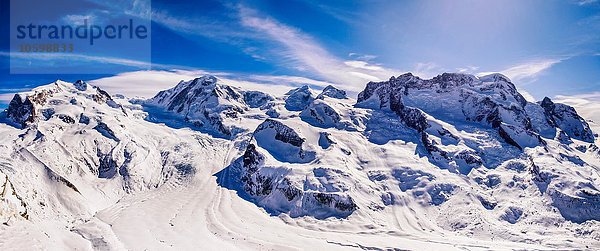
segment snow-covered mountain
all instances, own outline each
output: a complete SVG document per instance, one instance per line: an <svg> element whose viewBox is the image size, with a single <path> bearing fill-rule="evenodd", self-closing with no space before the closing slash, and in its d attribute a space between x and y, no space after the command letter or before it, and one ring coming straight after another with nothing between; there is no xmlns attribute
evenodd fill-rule
<svg viewBox="0 0 600 251"><path fill-rule="evenodd" d="M369 82L356 101L334 85L317 91L303 85L278 98L262 92L233 87L210 75L182 82L148 100L130 100L78 81L74 84L60 81L14 96L0 123L0 221L0 247L23 249L200 249L324 248L333 249L425 249L585 249L600 246L600 151L588 122L571 107L546 98L536 103L526 101L509 79L499 73L481 77L463 74L445 73L429 80L407 73L384 82Z"/></svg>

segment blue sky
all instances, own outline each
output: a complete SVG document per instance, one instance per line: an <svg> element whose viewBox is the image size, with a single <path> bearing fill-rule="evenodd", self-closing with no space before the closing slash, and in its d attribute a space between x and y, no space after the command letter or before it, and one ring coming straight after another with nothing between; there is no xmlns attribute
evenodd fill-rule
<svg viewBox="0 0 600 251"><path fill-rule="evenodd" d="M475 1L237 1L152 1L150 6L148 1L111 1L89 0L80 8L65 9L61 15L90 16L100 20L107 15L147 15L152 17L152 35L151 62L127 57L119 49L93 54L94 65L105 65L113 70L112 74L9 74L9 42L4 40L0 44L0 93L9 93L49 82L59 78L69 81L80 79L90 80L147 68L150 62L153 70L203 70L241 79L260 79L268 81L308 82L312 80L332 83L357 92L369 81L386 79L409 71L426 79L445 72L462 72L474 74L501 72L510 77L517 86L538 99L548 96L586 94L600 92L600 2L592 0L538 1L531 0ZM2 1L1 13L2 25L0 32L9 35L8 1ZM80 57L54 59L77 63ZM25 55L24 62L39 60Z"/></svg>

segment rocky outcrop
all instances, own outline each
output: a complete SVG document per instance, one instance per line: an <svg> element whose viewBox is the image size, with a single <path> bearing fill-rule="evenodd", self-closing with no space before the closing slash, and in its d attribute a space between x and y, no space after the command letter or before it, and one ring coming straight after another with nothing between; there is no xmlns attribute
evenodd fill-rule
<svg viewBox="0 0 600 251"><path fill-rule="evenodd" d="M24 101L19 94L16 94L10 102L7 111L7 117L20 125L24 126L28 123L33 122L36 115L36 109L33 103L29 97L24 97Z"/></svg>
<svg viewBox="0 0 600 251"><path fill-rule="evenodd" d="M301 147L305 140L301 137L299 135L296 131L283 123L276 120L271 119L267 119L262 123L258 126L254 133L254 135L260 134L265 131L270 129L274 130L275 134L274 135L274 139L291 145L297 147Z"/></svg>
<svg viewBox="0 0 600 251"><path fill-rule="evenodd" d="M81 80L77 80L74 84L74 86L77 90L82 91L86 91L88 87L87 83L85 81Z"/></svg>
<svg viewBox="0 0 600 251"><path fill-rule="evenodd" d="M259 152L254 144L249 144L246 149L241 159L242 171L241 180L244 191L250 195L258 199L258 204L266 208L270 211L287 213L293 217L308 215L318 218L337 217L345 217L359 208L352 198L346 194L306 190L301 183L293 181L285 176L290 172L283 167L278 167L265 166L265 156Z"/></svg>
<svg viewBox="0 0 600 251"><path fill-rule="evenodd" d="M49 98L53 96L57 92L61 90L58 84L54 83L46 88L40 90L36 90L32 93L28 93L22 96L21 94L16 94L11 101L7 110L7 118L8 118L21 125L24 126L35 121L37 116L38 116L40 107L46 104Z"/></svg>
<svg viewBox="0 0 600 251"><path fill-rule="evenodd" d="M26 220L29 219L27 205L21 196L17 192L14 186L7 176L0 169L0 223L7 225L9 221L14 220L19 220L16 218L21 218Z"/></svg>
<svg viewBox="0 0 600 251"><path fill-rule="evenodd" d="M96 102L101 104L106 103L113 100L109 93L95 86L96 92L92 97L92 99Z"/></svg>
<svg viewBox="0 0 600 251"><path fill-rule="evenodd" d="M546 97L538 104L544 109L544 113L550 124L558 128L559 128L572 138L591 143L595 141L594 135L587 122L581 117L577 113L573 107L563 104L554 103L550 98Z"/></svg>

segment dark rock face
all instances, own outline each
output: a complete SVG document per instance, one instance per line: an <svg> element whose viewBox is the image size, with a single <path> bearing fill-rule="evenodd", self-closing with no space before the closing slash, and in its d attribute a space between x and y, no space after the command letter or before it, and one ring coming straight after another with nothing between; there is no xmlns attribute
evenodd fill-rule
<svg viewBox="0 0 600 251"><path fill-rule="evenodd" d="M22 100L21 96L17 94L15 95L9 104L7 111L7 117L15 122L24 126L29 122L33 122L36 114L36 111L34 105L28 97L25 98L25 100Z"/></svg>
<svg viewBox="0 0 600 251"><path fill-rule="evenodd" d="M77 90L82 91L86 91L88 87L87 83L85 81L81 80L77 80L74 84L74 86Z"/></svg>
<svg viewBox="0 0 600 251"><path fill-rule="evenodd" d="M467 165L478 166L482 165L483 163L482 159L480 158L476 152L472 151L460 151L455 157L455 159L459 159L465 161L465 162Z"/></svg>
<svg viewBox="0 0 600 251"><path fill-rule="evenodd" d="M59 114L57 117L62 121L65 123L70 124L74 124L75 122L75 121L71 116L63 114Z"/></svg>
<svg viewBox="0 0 600 251"><path fill-rule="evenodd" d="M429 127L425 114L420 110L416 108L408 107L402 107L404 108L397 111L396 112L406 124L408 126L420 132L422 132Z"/></svg>
<svg viewBox="0 0 600 251"><path fill-rule="evenodd" d="M262 176L258 171L260 166L264 160L264 156L257 152L255 144L250 144L246 149L242 158L243 161L244 173L240 180L244 183L244 190L251 195L256 196L264 196L270 194L272 190L272 180L270 177Z"/></svg>
<svg viewBox="0 0 600 251"><path fill-rule="evenodd" d="M87 124L86 125L90 123L90 118L82 113L81 115L80 113L79 122L79 123L83 124Z"/></svg>
<svg viewBox="0 0 600 251"><path fill-rule="evenodd" d="M359 208L354 202L354 200L350 197L337 194L325 193L311 193L309 198L314 198L318 204L327 207L334 208L341 211L353 211Z"/></svg>
<svg viewBox="0 0 600 251"><path fill-rule="evenodd" d="M101 104L113 100L109 93L97 87L96 88L96 94L93 95L93 100Z"/></svg>
<svg viewBox="0 0 600 251"><path fill-rule="evenodd" d="M320 146L324 149L328 149L332 144L336 144L335 143L331 138L329 133L325 132L320 132L319 135L319 146Z"/></svg>
<svg viewBox="0 0 600 251"><path fill-rule="evenodd" d="M563 104L554 103L550 98L546 97L539 103L544 109L546 117L550 124L561 129L572 138L584 141L589 143L593 143L595 139L594 135L586 121L581 117L577 113L573 107Z"/></svg>
<svg viewBox="0 0 600 251"><path fill-rule="evenodd" d="M276 133L275 135L275 139L285 143L287 143L297 147L301 147L305 140L298 135L293 129L286 125L278 121L271 119L267 119L262 123L258 126L254 133L257 133L264 130L269 129L274 129Z"/></svg>
<svg viewBox="0 0 600 251"><path fill-rule="evenodd" d="M99 121L97 125L93 128L96 130L105 137L117 141L119 141L114 132L109 127L106 123Z"/></svg>
<svg viewBox="0 0 600 251"><path fill-rule="evenodd" d="M13 98L9 104L7 111L7 118L8 118L21 125L24 126L35 121L38 114L38 109L43 106L52 95L60 89L55 83L55 89L51 89L38 91L31 95L28 95L24 98L17 94Z"/></svg>
<svg viewBox="0 0 600 251"><path fill-rule="evenodd" d="M108 154L103 154L100 152L98 152L99 163L98 168L98 177L101 178L110 179L114 177L117 173L117 169L118 165L117 164L113 159L110 153Z"/></svg>

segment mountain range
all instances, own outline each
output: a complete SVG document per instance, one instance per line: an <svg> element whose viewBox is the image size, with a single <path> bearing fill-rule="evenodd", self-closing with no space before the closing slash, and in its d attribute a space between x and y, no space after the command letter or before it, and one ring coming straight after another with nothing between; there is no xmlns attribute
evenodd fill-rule
<svg viewBox="0 0 600 251"><path fill-rule="evenodd" d="M73 83L58 81L15 95L1 117L0 136L0 247L17 249L152 250L175 249L520 249L591 249L600 246L600 150L597 145L598 135L589 128L593 121L582 118L573 107L546 98L538 102L528 101L508 78L498 73L480 77L448 72L427 80L408 73L379 82L368 82L355 100L339 87L312 88L306 84L279 96L232 86L211 75L181 82L149 99L133 99L109 92L80 80Z"/></svg>

